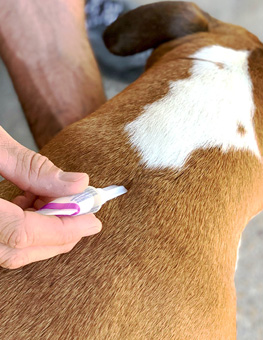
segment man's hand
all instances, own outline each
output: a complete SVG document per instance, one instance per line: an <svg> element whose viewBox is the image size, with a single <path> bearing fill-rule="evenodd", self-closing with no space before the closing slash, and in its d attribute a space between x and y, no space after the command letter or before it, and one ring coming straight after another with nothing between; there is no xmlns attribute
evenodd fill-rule
<svg viewBox="0 0 263 340"><path fill-rule="evenodd" d="M89 180L87 175L83 173L68 173L61 170L45 157L30 150L22 146L14 140L0 127L0 174L7 179L15 184L20 188L25 191L25 195L16 197L13 203L0 199L0 266L11 269L15 269L35 261L43 260L71 250L82 237L92 235L98 233L101 229L101 222L92 214L73 217L64 217L60 218L53 216L44 216L32 211L23 211L27 209L34 207L34 203L40 201L37 196L41 196L41 200L46 201L43 197L55 197L72 195L85 190L88 185Z"/></svg>

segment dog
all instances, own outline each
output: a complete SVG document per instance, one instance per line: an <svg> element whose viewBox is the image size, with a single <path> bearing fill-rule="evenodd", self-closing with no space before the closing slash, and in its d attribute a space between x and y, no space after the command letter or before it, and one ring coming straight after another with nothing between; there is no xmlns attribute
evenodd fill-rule
<svg viewBox="0 0 263 340"><path fill-rule="evenodd" d="M40 151L63 170L88 172L93 186L102 187L114 184L123 185L128 189L128 193L104 205L97 215L105 227L100 234L82 240L70 253L14 270L1 269L0 279L1 315L0 339L13 340L43 339L128 340L159 340L236 339L236 303L234 277L238 246L243 229L251 218L263 209L263 168L262 163L263 139L263 45L254 35L240 27L220 22L191 3L181 2L161 2L140 7L123 15L107 28L104 35L105 44L113 53L125 56L154 48L147 62L146 70L135 82L88 117L67 127ZM11 199L19 192L12 184L5 182L0 185L1 198Z"/></svg>

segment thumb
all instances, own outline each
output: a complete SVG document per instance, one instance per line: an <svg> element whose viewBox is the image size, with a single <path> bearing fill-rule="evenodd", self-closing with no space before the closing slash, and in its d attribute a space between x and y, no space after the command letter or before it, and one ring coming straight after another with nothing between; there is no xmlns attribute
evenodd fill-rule
<svg viewBox="0 0 263 340"><path fill-rule="evenodd" d="M24 191L28 191L36 195L51 197L54 197L70 195L81 192L88 186L89 180L88 175L83 173L78 173L64 172L58 168L49 160L46 157L26 148L17 142L0 127L0 174L5 178L15 184Z"/></svg>

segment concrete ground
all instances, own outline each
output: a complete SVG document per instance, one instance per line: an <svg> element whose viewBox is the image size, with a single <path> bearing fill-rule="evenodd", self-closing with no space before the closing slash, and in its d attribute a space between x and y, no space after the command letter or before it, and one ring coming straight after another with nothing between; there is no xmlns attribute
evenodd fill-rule
<svg viewBox="0 0 263 340"><path fill-rule="evenodd" d="M243 235L239 261L236 276L237 302L238 340L263 340L263 233L263 213L261 213L250 222ZM262 28L263 14L263 4L262 0L223 0L219 1L197 0L196 3L203 9L219 19L241 25L245 27L256 35L263 41L263 32ZM0 61L0 124L18 141L24 145L32 149L37 150L23 115L21 109L9 78L3 64ZM107 95L111 97L122 90L130 81L131 77L120 79L109 72L104 72L104 82ZM143 0L130 0L128 5L135 7L138 5L153 1ZM135 63L140 64L140 60L136 59ZM128 64L129 72L133 69ZM121 72L125 75L125 67ZM118 64L113 58L113 63Z"/></svg>

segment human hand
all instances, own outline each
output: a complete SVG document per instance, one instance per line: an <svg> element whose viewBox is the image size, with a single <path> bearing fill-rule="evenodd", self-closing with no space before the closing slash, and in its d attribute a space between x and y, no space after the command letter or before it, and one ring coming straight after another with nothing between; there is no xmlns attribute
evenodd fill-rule
<svg viewBox="0 0 263 340"><path fill-rule="evenodd" d="M32 211L24 210L34 207L37 209L41 206L37 206L41 201L46 202L48 197L55 197L66 196L81 192L88 186L89 179L87 174L81 173L68 173L61 170L45 157L22 146L13 139L0 127L0 174L26 192L23 196L17 196L13 201L13 203L0 199L0 266L11 269L18 268L35 261L43 260L71 250L82 237L92 235L98 233L101 229L101 222L92 214L73 217L67 217L45 216ZM39 195L42 199L37 199Z"/></svg>

